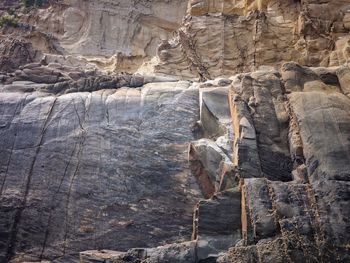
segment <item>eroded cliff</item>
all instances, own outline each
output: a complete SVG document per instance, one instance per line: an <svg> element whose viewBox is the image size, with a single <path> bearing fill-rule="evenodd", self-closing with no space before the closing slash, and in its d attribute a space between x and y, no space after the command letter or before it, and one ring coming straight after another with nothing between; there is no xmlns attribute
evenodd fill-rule
<svg viewBox="0 0 350 263"><path fill-rule="evenodd" d="M42 6L24 8L20 1L7 0L0 3L1 26L0 47L0 262L136 262L221 262L349 262L350 128L350 70L348 66L350 38L350 0L319 1L311 0L192 0L162 1L158 0L44 1Z"/></svg>

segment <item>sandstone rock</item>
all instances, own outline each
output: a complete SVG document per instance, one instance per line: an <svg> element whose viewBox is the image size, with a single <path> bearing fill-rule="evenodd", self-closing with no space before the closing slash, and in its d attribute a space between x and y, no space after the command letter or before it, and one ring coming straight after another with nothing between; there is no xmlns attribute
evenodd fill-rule
<svg viewBox="0 0 350 263"><path fill-rule="evenodd" d="M172 34L180 25L182 18L186 14L187 0L165 1L156 0L150 1L112 1L108 0L98 1L69 1L60 1L48 8L33 10L20 18L23 24L36 25L32 33L47 33L56 39L53 44L64 54L84 55L93 63L110 70L125 71L133 73L141 66L144 61L154 57L158 45L162 39L170 38ZM27 36L34 42L35 40L32 36ZM38 48L40 42L36 41Z"/></svg>
<svg viewBox="0 0 350 263"><path fill-rule="evenodd" d="M239 245L220 258L218 262L281 262L286 260L290 262L318 262L320 258L337 262L342 262L348 258L346 251L342 246L349 238L345 233L349 223L343 218L348 216L347 209L343 207L349 190L347 182L347 164L339 162L338 152L342 156L347 156L348 121L345 112L349 112L348 106L348 98L337 89L331 93L319 89L309 92L302 80L300 87L304 92L293 92L289 97L292 130L299 133L302 149L299 153L301 157L301 164L296 163L296 168L293 172L296 181L288 183L266 181L266 179L244 179L242 211L242 221L243 235L247 243L254 244L249 247L243 247ZM335 139L329 134L340 134L332 128L340 126L342 136ZM318 79L316 83L312 82L308 85L327 85ZM294 139L290 142L293 147L299 145L298 139ZM292 74L296 72L306 72L293 66ZM327 138L332 138L331 146L327 145ZM250 253L256 256L250 257L245 253ZM334 220L334 214L338 214L337 220ZM327 125L327 129L317 125L321 125ZM277 249L278 253L274 253Z"/></svg>
<svg viewBox="0 0 350 263"><path fill-rule="evenodd" d="M1 29L0 50L0 262L50 262L54 263L101 262L115 263L198 262L349 262L349 182L350 140L349 67L350 50L349 1L313 0L175 0L93 1L47 0L42 7L21 9L19 0L0 2L0 16L13 12L19 22L16 27L6 26Z"/></svg>
<svg viewBox="0 0 350 263"><path fill-rule="evenodd" d="M349 97L350 95L350 69L346 68L348 67L344 67L340 69L339 69L337 73L338 78L339 80L342 93L343 93Z"/></svg>
<svg viewBox="0 0 350 263"><path fill-rule="evenodd" d="M302 138L304 143L304 152L308 169L308 176L314 191L319 213L319 219L322 223L321 227L329 246L334 247L340 246L338 249L342 252L341 244L350 237L347 234L348 223L346 219L348 216L348 209L344 209L346 197L350 190L348 182L349 177L348 172L349 170L348 165L350 164L339 156L349 156L349 125L348 114L349 98L340 93L327 95L323 93L307 93L303 94L297 93L292 95L291 100L294 110L298 119ZM336 224L325 224L325 222L333 221L333 214L338 214ZM323 133L314 136L319 130L323 130ZM328 145L326 140L332 138ZM321 127L326 124L327 130ZM342 135L334 138L334 134ZM322 122L316 121L321 118ZM309 122L313 122L312 126ZM324 105L323 108L319 105Z"/></svg>
<svg viewBox="0 0 350 263"><path fill-rule="evenodd" d="M19 68L19 67L28 63L32 63L39 58L41 54L37 50L33 49L31 43L26 42L15 39L1 37L0 42L0 71L5 72L12 72Z"/></svg>
<svg viewBox="0 0 350 263"><path fill-rule="evenodd" d="M345 63L344 54L338 55L339 51L334 50L334 41L340 41L349 30L344 30L343 13L348 7L347 1L342 2L326 1L318 4L311 1L281 1L277 0L265 1L224 1L196 0L189 3L189 14L173 43L166 50L167 55L165 59L159 58L160 62L155 68L157 72L175 74L184 78L201 76L212 78L232 75L236 73L255 70L261 66L271 65L278 68L283 62L294 60L304 65L311 66L318 66L339 65ZM330 28L332 23L338 23L343 26ZM187 46L185 39L188 39L187 43L193 43ZM336 49L344 50L344 46ZM193 56L188 56L189 51ZM195 60L190 58L197 57Z"/></svg>
<svg viewBox="0 0 350 263"><path fill-rule="evenodd" d="M189 147L189 159L193 174L195 175L205 197L209 198L216 192L227 189L236 185L235 181L234 166L232 162L232 144L233 138L228 100L228 88L224 86L230 85L231 81L219 80L205 84L210 84L211 88L200 88L200 118L199 125L200 131L198 132L200 136L207 137L193 142Z"/></svg>
<svg viewBox="0 0 350 263"><path fill-rule="evenodd" d="M297 117L304 146L304 153L308 167L308 173L311 180L320 180L321 178L337 180L346 180L348 177L348 162L337 156L347 156L349 153L349 141L347 140L349 135L349 122L347 112L350 110L349 105L349 98L342 94L338 93L326 95L327 94L316 92L310 92L306 93L293 93L290 98L292 107ZM338 134L338 130L343 135L335 137L331 135ZM331 140L327 145L327 138ZM321 117L322 122L318 121ZM322 130L322 133L317 133Z"/></svg>
<svg viewBox="0 0 350 263"><path fill-rule="evenodd" d="M277 76L276 72L258 72L251 74L251 83L242 80L241 91L236 91L244 98L249 107L252 118L257 135L257 139L258 151L260 159L262 172L267 179L274 180L279 180L286 181L290 180L291 164L286 137L287 132L285 127L288 125L289 117L285 107L285 100L283 93L282 86ZM248 104L252 99L255 104ZM245 98L249 97L249 101Z"/></svg>
<svg viewBox="0 0 350 263"><path fill-rule="evenodd" d="M241 201L245 203L243 212L241 213L245 213L244 217L247 221L242 224L248 228L243 230L243 235L245 238L247 243L255 242L261 239L273 236L277 234L278 229L275 223L275 218L272 212L272 204L270 200L270 190L265 179L245 179L244 181L245 183L243 192L244 194L244 200Z"/></svg>
<svg viewBox="0 0 350 263"><path fill-rule="evenodd" d="M224 164L230 165L231 161L227 155L218 147L216 143L208 139L203 139L194 142L190 145L189 158L193 172L196 177L204 195L208 198L212 196L215 192L219 191L221 179L221 173L220 169Z"/></svg>
<svg viewBox="0 0 350 263"><path fill-rule="evenodd" d="M231 113L233 120L233 124L235 128L235 137L234 148L235 150L233 158L234 164L239 167L239 171L240 177L244 178L253 176L256 177L261 177L261 169L260 160L258 156L257 147L256 137L252 122L251 117L246 104L239 96L236 95L230 98L230 102ZM247 133L249 134L253 134L253 136L244 137ZM245 121L240 121L245 118Z"/></svg>
<svg viewBox="0 0 350 263"><path fill-rule="evenodd" d="M95 251L85 251L80 253L80 262L85 263L90 263L103 262L110 261L108 262L115 261L115 262L119 260L121 261L125 253L113 251L103 250L99 251L93 250Z"/></svg>
<svg viewBox="0 0 350 263"><path fill-rule="evenodd" d="M200 124L203 130L203 136L213 139L225 135L228 139L232 139L231 129L232 131L231 123L231 119L229 110L228 93L229 89L226 87L220 87L220 80L216 83L212 83L213 87L209 88L201 88L200 93L201 98L200 111ZM231 83L226 83L229 85Z"/></svg>
<svg viewBox="0 0 350 263"><path fill-rule="evenodd" d="M198 90L189 88L189 83L164 83L160 84L149 84L139 89L103 90L91 93L84 92L55 96L39 93L2 93L1 98L1 207L0 230L1 256L2 260L23 252L32 257L61 258L65 262L69 262L67 256L93 247L122 250L134 247L151 246L190 239L192 220L192 207L201 195L195 180L190 174L186 158L187 143L194 139L191 129L199 118ZM152 162L144 162L145 155Z"/></svg>
<svg viewBox="0 0 350 263"><path fill-rule="evenodd" d="M241 201L241 194L237 188L233 188L233 189L218 193L209 200L201 201L198 204L194 214L194 231L193 236L197 241L197 260L199 261L212 258L217 258L220 253L225 251L230 247L235 245L241 238L240 229L241 231L241 224L240 220L241 214L241 209L240 205Z"/></svg>
<svg viewBox="0 0 350 263"><path fill-rule="evenodd" d="M240 205L241 201L241 194L237 188L233 188L233 189L218 193L208 200L200 201L198 204L197 209L195 213L196 218L195 221L196 223L194 231L195 231L194 236L195 238L199 237L199 239L203 237L209 236L224 235L232 235L241 229L240 222L240 215L241 209ZM222 213L222 216L219 214Z"/></svg>
<svg viewBox="0 0 350 263"><path fill-rule="evenodd" d="M217 262L222 263L232 262L243 263L255 263L259 262L259 256L257 251L256 246L247 246L245 247L240 247L236 248L234 247L230 249L228 253L225 254L218 258Z"/></svg>

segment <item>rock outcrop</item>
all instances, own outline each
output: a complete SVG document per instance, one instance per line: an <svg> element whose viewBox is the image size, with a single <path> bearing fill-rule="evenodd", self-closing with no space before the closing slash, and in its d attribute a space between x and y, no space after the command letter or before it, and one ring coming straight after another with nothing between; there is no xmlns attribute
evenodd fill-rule
<svg viewBox="0 0 350 263"><path fill-rule="evenodd" d="M170 38L173 32L178 29L187 7L187 0L165 1L161 0L145 1L147 0L117 1L106 0L100 1L70 0L66 1L60 0L51 5L48 9L39 9L20 16L20 27L13 34L17 35L19 30L39 48L48 49L43 44L42 34L46 35L53 40L56 50L66 55L71 54L85 57L93 63L104 69L111 71L126 71L133 74L145 61L150 60L156 53L157 47L161 41Z"/></svg>
<svg viewBox="0 0 350 263"><path fill-rule="evenodd" d="M350 262L350 69L348 64L350 39L350 1L276 0L161 0L45 1L41 7L24 8L19 0L7 0L0 3L0 16L11 14L1 20L0 59L0 262L100 263L191 263ZM17 23L5 23L14 17Z"/></svg>
<svg viewBox="0 0 350 263"><path fill-rule="evenodd" d="M218 262L343 262L350 260L347 245L349 238L347 231L349 225L347 221L349 210L344 206L348 201L348 194L350 189L348 183L348 162L342 163L345 158L339 156L349 156L349 131L350 123L348 117L349 98L342 93L339 86L331 86L321 80L315 72L292 63L284 65L282 69L282 78L280 84L285 83L286 91L284 99L286 110L290 116L288 125L279 125L289 130L288 134L289 140L281 140L289 145L291 165L283 165L283 161L279 161L281 171L270 174L264 174L264 162L260 161L265 159L266 153L258 150L264 148L264 144L259 145L259 137L256 142L262 175L257 176L249 172L250 178L244 179L242 190L242 234L245 246L237 246L231 249L227 255L221 257ZM292 80L301 82L298 90L288 90L288 81ZM269 172L274 170L274 161L280 159L275 154L266 159L270 167ZM270 129L270 147L280 151L282 147L273 144L273 133ZM278 100L274 100L273 104L277 112L284 113L278 104ZM258 107L254 106L250 113L257 118ZM270 97L264 97L257 105L264 105ZM322 68L323 73L328 73L330 78L337 75ZM309 77L310 81L303 81L299 74ZM259 121L254 121L255 130L259 131ZM233 96L233 105L237 104L237 98ZM290 176L288 183L288 177L279 177L284 173ZM270 90L279 85L268 85ZM273 127L272 123L265 120L269 127ZM269 75L265 72L261 82ZM275 137L277 141L281 141L277 133ZM269 114L265 116L270 119L274 116ZM255 163L255 158L246 161ZM336 133L341 137L333 138ZM264 136L264 132L259 132L260 135ZM270 75L270 79L277 79ZM253 94L257 94L257 88ZM243 115L248 111L244 110Z"/></svg>
<svg viewBox="0 0 350 263"><path fill-rule="evenodd" d="M40 51L34 49L31 43L26 42L15 39L4 38L0 40L0 50L1 54L0 61L0 72L12 72L16 70L21 66L32 63L42 56Z"/></svg>
<svg viewBox="0 0 350 263"><path fill-rule="evenodd" d="M177 35L159 54L159 62L155 69L161 73L175 75L184 78L198 77L207 79L225 76L231 76L237 73L254 71L263 66L270 66L277 69L285 62L293 60L303 65L310 66L339 66L348 60L348 42L349 24L348 1L301 1L289 0L285 1L275 0L238 1L210 0L190 1L189 13Z"/></svg>
<svg viewBox="0 0 350 263"><path fill-rule="evenodd" d="M21 252L27 252L33 259L44 258L57 258L67 256L93 247L123 250L132 247L157 245L164 242L184 241L191 238L192 206L201 195L195 180L190 174L186 156L188 142L194 139L192 130L198 118L198 90L191 88L188 82L170 83L148 84L140 88L124 88L55 95L38 92L6 92L1 94L1 224L1 255L2 261L16 255L20 259Z"/></svg>

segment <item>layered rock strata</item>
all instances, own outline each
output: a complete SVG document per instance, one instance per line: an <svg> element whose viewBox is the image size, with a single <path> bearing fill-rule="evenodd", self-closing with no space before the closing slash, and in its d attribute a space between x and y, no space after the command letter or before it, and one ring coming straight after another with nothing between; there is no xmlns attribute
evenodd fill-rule
<svg viewBox="0 0 350 263"><path fill-rule="evenodd" d="M184 262L349 262L349 203L350 119L349 18L350 2L346 0L332 1L295 0L281 1L225 0L157 1L46 1L42 8L21 9L20 2L7 0L0 4L0 14L17 12L17 26L3 24L0 37L0 262L59 262L63 263Z"/></svg>
<svg viewBox="0 0 350 263"><path fill-rule="evenodd" d="M194 0L189 3L189 14L185 19L175 38L160 46L158 50L159 62L156 66L155 71L166 74L176 75L182 78L191 78L210 79L225 76L230 76L236 73L253 71L258 69L262 66L270 66L277 69L285 62L293 60L303 65L310 66L340 66L348 60L349 6L349 1L297 1L293 0L283 1L276 0L264 1L240 1Z"/></svg>

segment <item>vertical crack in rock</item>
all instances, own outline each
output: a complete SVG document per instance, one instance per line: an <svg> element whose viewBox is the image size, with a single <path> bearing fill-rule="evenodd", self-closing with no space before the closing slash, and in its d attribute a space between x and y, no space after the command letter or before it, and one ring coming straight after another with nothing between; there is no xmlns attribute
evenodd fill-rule
<svg viewBox="0 0 350 263"><path fill-rule="evenodd" d="M200 127L202 139L195 141L190 144L189 155L189 160L192 167L192 171L198 182L204 195L208 199L200 201L196 206L194 211L193 226L193 233L192 237L196 242L196 262L200 262L204 260L215 261L219 254L237 243L241 238L241 194L237 186L238 185L235 168L232 162L232 156L233 132L228 100L229 86L232 81L227 79L218 79L211 82L209 81L204 84L200 91L200 119L198 124Z"/></svg>
<svg viewBox="0 0 350 263"><path fill-rule="evenodd" d="M85 111L83 122L81 119L77 109L75 99L71 99L71 103L73 106L78 122L80 129L80 135L78 140L75 144L71 153L70 154L64 169L63 173L56 191L53 193L50 204L50 210L46 226L44 233L43 243L40 255L40 259L43 259L45 251L47 246L47 242L50 232L50 228L51 226L54 209L56 209L59 204L56 198L58 194L61 190L63 183L67 177L69 168L72 162L73 158L78 158L78 163L75 168L73 177L75 177L76 173L79 168L79 164L80 156L85 139L82 139L85 132L86 132L83 126L85 122L86 118L86 113ZM70 193L73 181L73 179L69 185L69 189L67 197L67 204L69 203ZM66 242L63 242L64 247L63 248L63 254L65 254ZM66 205L66 218L68 211L68 205ZM67 108L70 105L68 104L63 110ZM82 99L82 102L85 106L85 103ZM66 223L66 227L68 227L68 223ZM60 114L58 112L56 115ZM66 240L66 233L65 238Z"/></svg>
<svg viewBox="0 0 350 263"><path fill-rule="evenodd" d="M21 220L23 210L26 208L28 194L30 190L30 187L33 174L34 166L36 163L36 159L40 151L44 141L44 136L48 127L50 123L51 117L57 99L55 96L52 102L47 113L40 135L38 144L37 144L34 156L31 162L27 177L25 180L24 192L19 206L16 210L14 217L13 224L12 224L6 252L6 260L9 261L14 254L14 250L16 245L18 230L18 226Z"/></svg>
<svg viewBox="0 0 350 263"><path fill-rule="evenodd" d="M13 153L16 142L17 133L15 133L14 136L13 142L11 146L10 152L6 166L3 179L1 184L0 193L0 197L2 195L6 180L8 175L10 163L11 163L12 153ZM16 107L14 111L14 113L11 119L11 122L10 120L8 126L14 125L13 122L16 116L19 115L20 115L21 111L23 108L27 99L28 95L27 95L19 102L17 102Z"/></svg>
<svg viewBox="0 0 350 263"><path fill-rule="evenodd" d="M211 79L210 75L200 58L197 54L196 51L195 45L193 41L191 36L186 32L182 30L179 30L178 35L179 33L179 39L181 44L182 50L182 51L192 67L196 70L199 76L200 81L203 81Z"/></svg>
<svg viewBox="0 0 350 263"><path fill-rule="evenodd" d="M234 130L235 130L235 140L233 148L234 150L234 155L233 157L234 163L238 168L240 178L261 177L262 174L260 157L258 153L258 148L256 138L256 133L255 129L253 125L253 121L250 114L246 104L239 96L231 92L229 98Z"/></svg>
<svg viewBox="0 0 350 263"><path fill-rule="evenodd" d="M282 71L282 77L289 90L294 90L288 97L286 104L286 115L284 119L288 119L289 125L285 125L288 129L289 150L293 164L293 182L285 182L276 180L257 178L244 179L242 191L242 232L248 246L235 246L226 255L219 258L218 262L243 262L249 258L254 262L318 262L320 258L325 262L330 261L337 255L337 262L343 262L347 257L340 240L347 240L346 235L332 236L339 231L343 231L347 224L341 217L347 214L346 210L341 211L334 207L342 207L345 203L341 201L349 190L345 185L341 188L332 180L343 180L345 164L335 166L334 162L342 162L337 156L338 151L342 152L342 156L348 156L348 115L344 114L347 110L348 99L343 96L337 88L326 83L333 73L322 80L312 71L307 78L295 78L302 73L305 69L286 64L284 68L293 67L293 74L288 75ZM337 135L329 149L325 149L324 144L330 131ZM333 208L337 212L339 225L335 226L330 215ZM337 194L339 202L332 201ZM294 85L295 80L299 81L297 89ZM249 94L249 90L246 86L244 90ZM255 129L259 130L259 126L255 123ZM255 107L254 114L259 113ZM328 124L327 130L323 125ZM329 201L334 205L329 206Z"/></svg>
<svg viewBox="0 0 350 263"><path fill-rule="evenodd" d="M290 120L289 127L289 132L288 134L291 157L293 162L293 169L292 174L294 180L300 182L305 183L309 182L309 180L307 172L307 168L305 164L305 159L303 151L303 144L300 133L300 129L297 120L297 118L290 104L289 99L286 103L286 105Z"/></svg>
<svg viewBox="0 0 350 263"><path fill-rule="evenodd" d="M68 169L76 152L78 144L77 142L68 160L58 187L56 191L52 196L52 198L50 204L51 204L50 211L46 227L43 242L42 249L40 255L40 259L43 259L44 253L47 246L47 243L48 237L50 233L50 229L53 213L53 211L58 204L55 203L57 202L56 199L57 195L60 191L63 183L68 173Z"/></svg>
<svg viewBox="0 0 350 263"><path fill-rule="evenodd" d="M79 124L80 128L80 132L79 141L77 145L78 150L77 151L76 157L77 159L77 163L73 173L69 181L69 185L68 190L67 197L65 205L65 226L63 244L63 255L67 254L66 253L67 248L68 244L68 239L70 224L69 218L70 218L69 212L70 208L71 194L74 182L79 171L81 163L81 158L84 145L86 138L86 131L84 127L84 125L87 119L90 106L91 94L84 100L86 101L82 100L82 104L84 105L84 116L83 121L81 118L77 110L75 101L73 98L73 105Z"/></svg>

